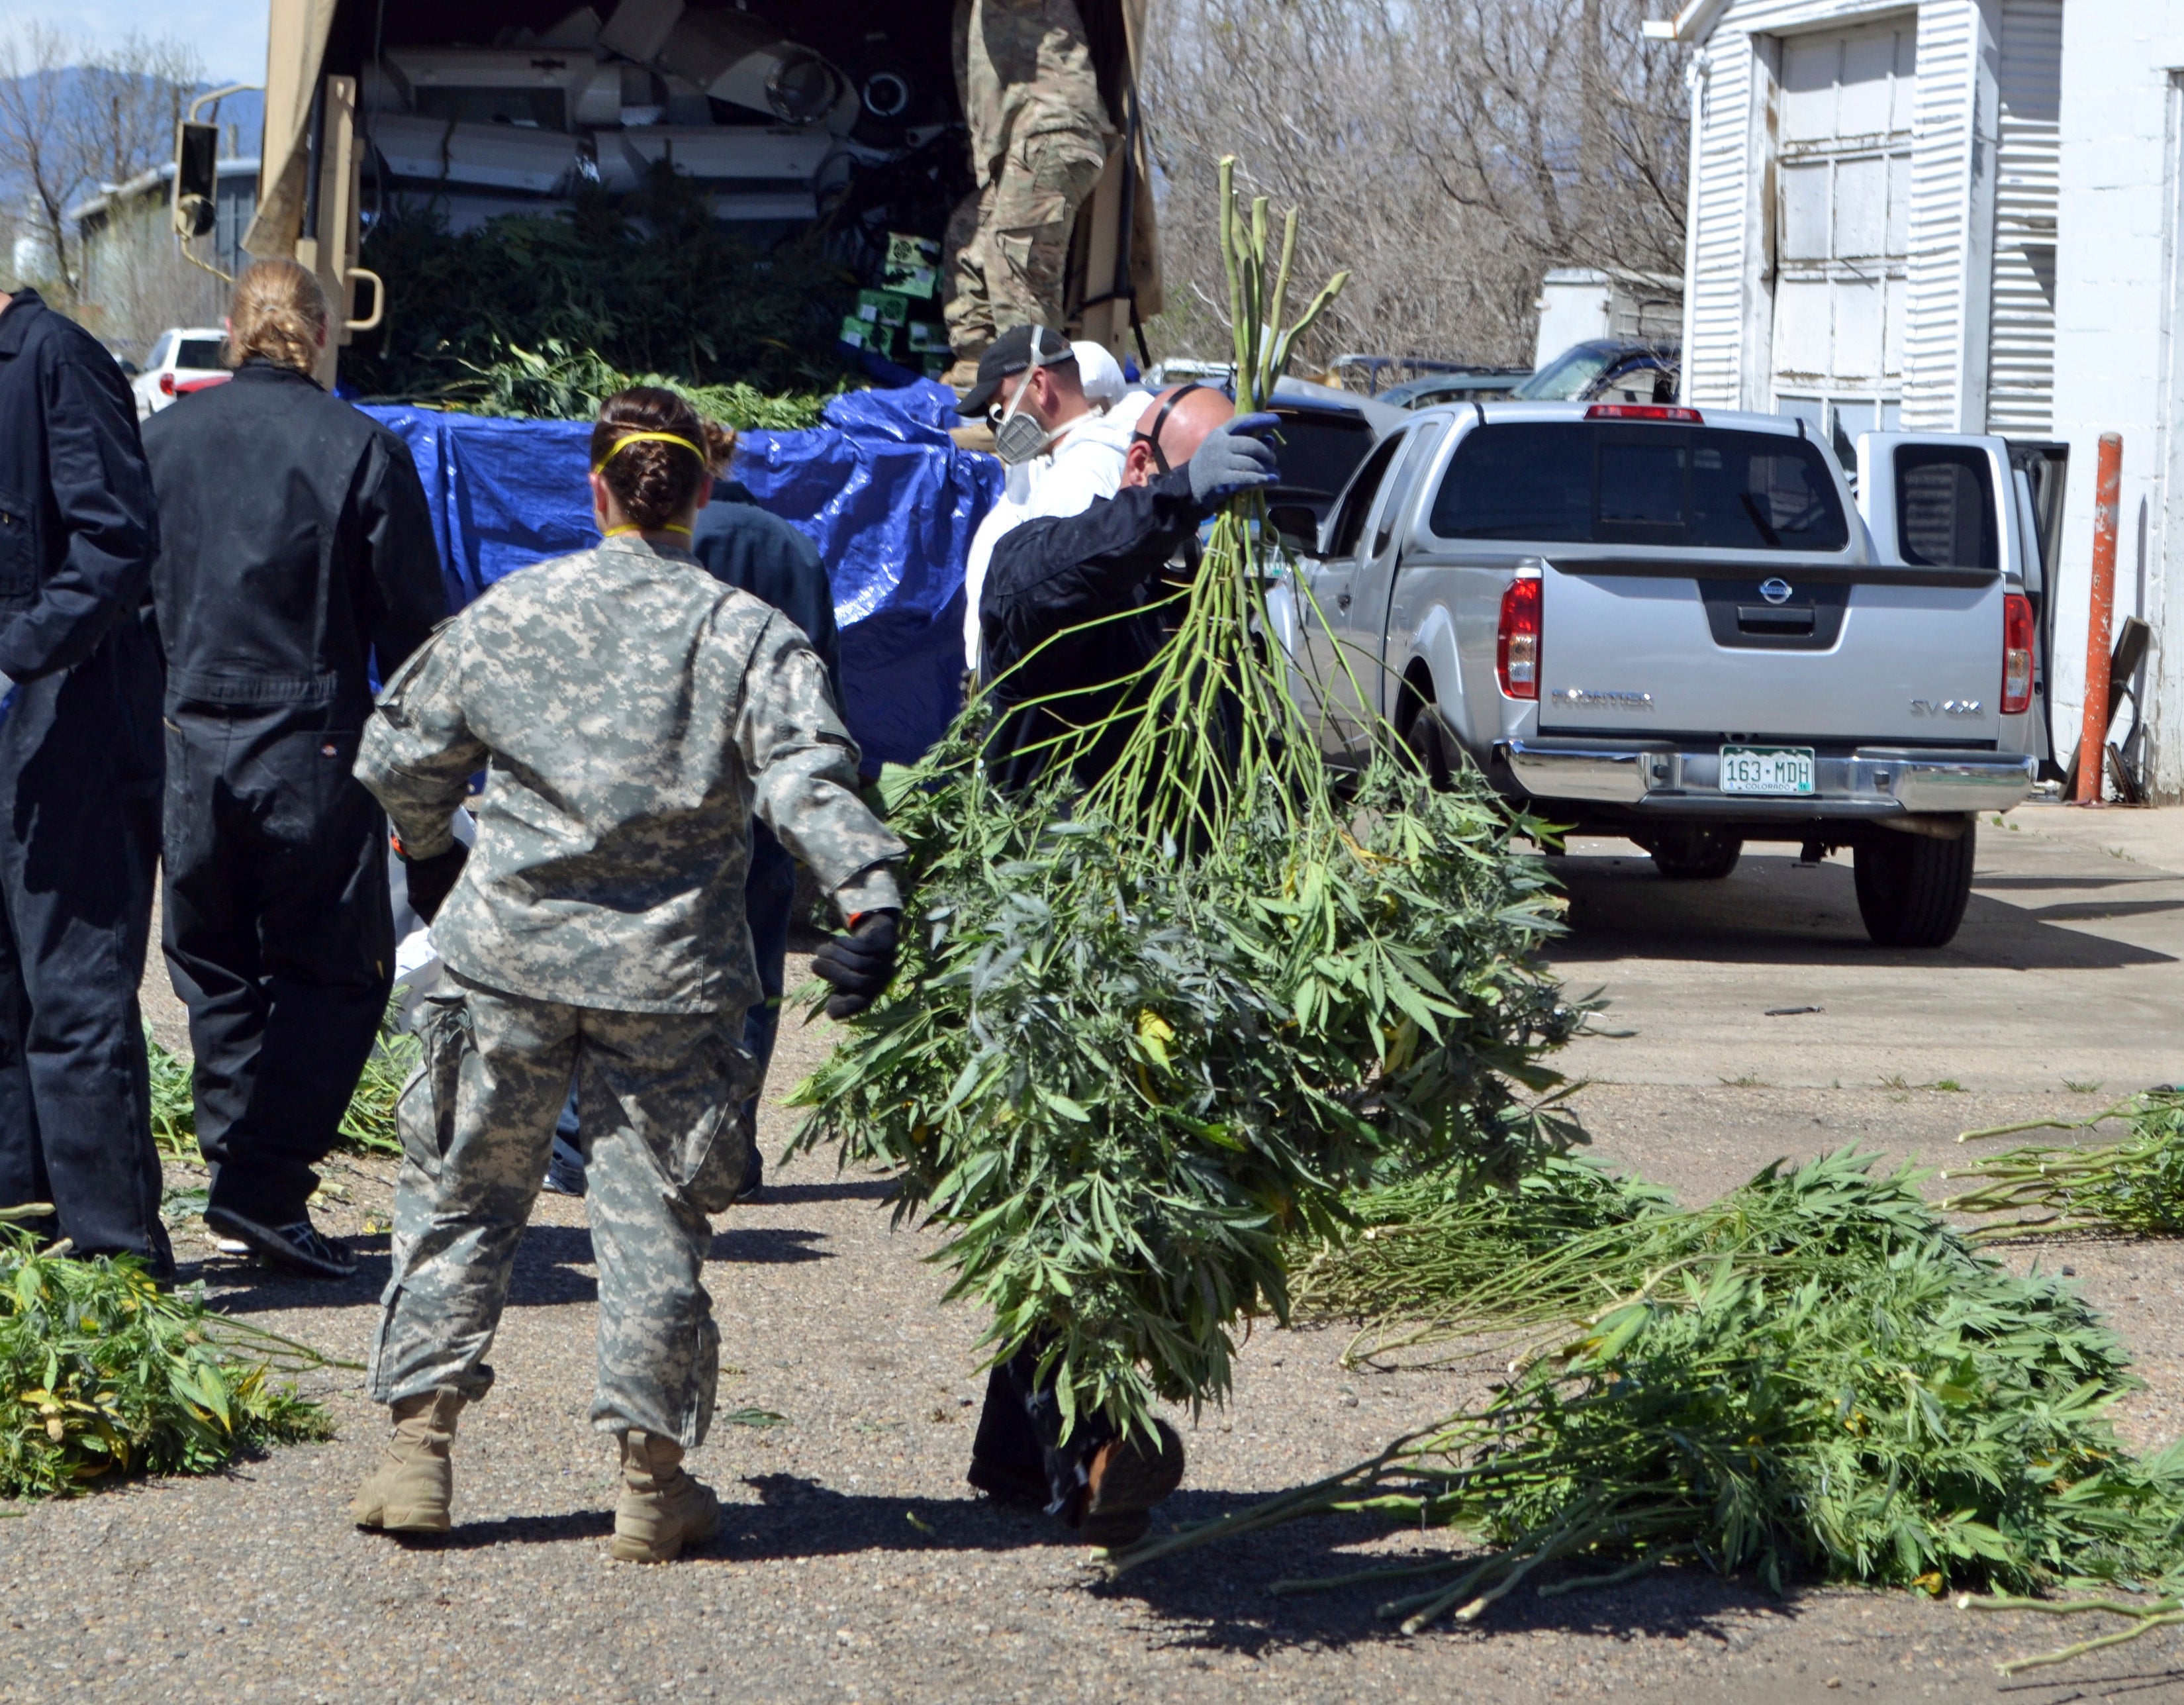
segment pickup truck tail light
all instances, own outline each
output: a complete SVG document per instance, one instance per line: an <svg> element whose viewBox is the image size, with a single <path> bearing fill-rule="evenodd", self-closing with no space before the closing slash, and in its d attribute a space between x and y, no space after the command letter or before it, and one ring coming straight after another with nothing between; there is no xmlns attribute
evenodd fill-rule
<svg viewBox="0 0 2184 1705"><path fill-rule="evenodd" d="M170 371L160 372L158 382L158 387L164 395L171 397L176 394L175 374Z"/></svg>
<svg viewBox="0 0 2184 1705"><path fill-rule="evenodd" d="M1502 601L1497 638L1497 668L1502 692L1511 699L1537 699L1541 637L1542 581L1535 575L1516 578L1506 590Z"/></svg>
<svg viewBox="0 0 2184 1705"><path fill-rule="evenodd" d="M2023 714L2030 709L2032 696L2034 636L2034 616L2028 597L2011 593L2005 597L2003 631L2003 674L2000 710L2004 716Z"/></svg>

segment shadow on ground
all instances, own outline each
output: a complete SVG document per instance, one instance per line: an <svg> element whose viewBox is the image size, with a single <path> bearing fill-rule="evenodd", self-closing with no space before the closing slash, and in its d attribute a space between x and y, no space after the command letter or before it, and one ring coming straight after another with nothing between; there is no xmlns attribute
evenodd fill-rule
<svg viewBox="0 0 2184 1705"><path fill-rule="evenodd" d="M185 1285L203 1279L212 1300L226 1312L238 1313L378 1305L391 1275L390 1238L384 1233L348 1240L358 1261L357 1273L346 1281L292 1277L248 1261L219 1258L181 1263L177 1279ZM597 1301L591 1233L586 1228L534 1223L526 1229L517 1251L508 1299L510 1307L549 1307ZM708 1262L757 1265L795 1264L833 1259L826 1233L809 1229L737 1225L733 1218L714 1235ZM787 1203L791 1195L785 1190L771 1195L772 1201Z"/></svg>
<svg viewBox="0 0 2184 1705"><path fill-rule="evenodd" d="M2184 897L2113 898L2025 907L1975 890L1956 939L1940 950L1885 949L1870 943L1859 920L1852 868L1837 861L1804 866L1788 855L1746 855L1730 877L1717 881L1671 881L1658 876L1648 857L1635 855L1554 857L1547 862L1571 899L1570 933L1549 944L1550 961L1564 966L1647 957L1713 963L1839 965L1872 967L2104 969L2175 962L2172 955L2058 925L2184 910ZM1979 888L2078 889L2090 884L2125 888L2163 882L2164 878L2120 877L2113 884L2082 878L2020 878L1981 881Z"/></svg>

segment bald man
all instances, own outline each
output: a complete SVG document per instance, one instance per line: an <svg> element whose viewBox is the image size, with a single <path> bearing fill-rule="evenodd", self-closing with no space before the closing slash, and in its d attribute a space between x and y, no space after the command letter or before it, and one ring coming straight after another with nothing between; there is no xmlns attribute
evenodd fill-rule
<svg viewBox="0 0 2184 1705"><path fill-rule="evenodd" d="M997 722L987 750L989 768L1003 787L1026 786L1043 772L1053 738L1107 716L1122 699L1124 682L1155 655L1167 632L1159 604L1167 571L1206 517L1229 497L1273 482L1279 475L1273 451L1256 436L1277 424L1272 414L1234 418L1233 404L1220 390L1192 383L1163 390L1145 408L1125 454L1120 490L1073 515L1030 520L1006 533L994 547L979 607L987 677L994 680ZM1128 732L1118 724L1077 763L1078 780L1089 784L1112 763Z"/></svg>
<svg viewBox="0 0 2184 1705"><path fill-rule="evenodd" d="M1153 657L1167 637L1166 611L1156 609L1170 577L1187 577L1190 566L1170 570L1204 521L1223 501L1276 480L1274 452L1254 436L1277 424L1271 414L1238 418L1222 392L1195 384L1163 391L1147 405L1126 453L1121 489L1075 515L1027 521L995 544L981 608L988 673L994 678L999 720L988 747L989 768L1003 787L1026 786L1045 770L1048 740L1103 717L1122 701L1127 679ZM997 1499L1035 1504L1077 1530L1085 1543L1112 1548L1132 1543L1148 1529L1150 1508L1179 1485L1184 1468L1181 1440L1164 1421L1155 1440L1117 1437L1100 1413L1082 1416L1066 1440L1051 1373L1039 1375L1040 1339L1034 1336L991 1371L967 1479ZM1112 762L1128 733L1118 726L1076 764L1078 780L1089 784Z"/></svg>

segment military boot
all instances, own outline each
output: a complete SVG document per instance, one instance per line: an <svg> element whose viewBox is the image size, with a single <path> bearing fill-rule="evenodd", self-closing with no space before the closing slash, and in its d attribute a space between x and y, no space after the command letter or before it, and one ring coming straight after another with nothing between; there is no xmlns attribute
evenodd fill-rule
<svg viewBox="0 0 2184 1705"><path fill-rule="evenodd" d="M378 1467L365 1482L350 1507L356 1525L393 1532L437 1533L449 1530L452 1485L451 1448L464 1397L451 1390L440 1390L401 1400L391 1406L394 1430Z"/></svg>
<svg viewBox="0 0 2184 1705"><path fill-rule="evenodd" d="M677 1442L658 1435L633 1429L621 1435L623 1489L616 1508L610 1556L616 1560L641 1563L663 1563L675 1559L686 1545L699 1545L711 1538L718 1528L720 1507L715 1493L682 1468L684 1451Z"/></svg>

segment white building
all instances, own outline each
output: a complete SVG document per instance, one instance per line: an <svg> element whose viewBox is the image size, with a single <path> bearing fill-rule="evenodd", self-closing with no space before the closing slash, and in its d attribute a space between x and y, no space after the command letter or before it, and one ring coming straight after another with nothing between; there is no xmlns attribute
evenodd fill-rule
<svg viewBox="0 0 2184 1705"><path fill-rule="evenodd" d="M2164 645L2164 584L2184 603L2184 455L2172 432L2180 387L2172 329L2184 304L2179 215L2184 196L2184 0L1694 0L1647 32L1691 42L1692 138L1683 376L1687 401L1801 414L1842 444L1872 426L2000 433L2017 441L2067 441L2071 452L2049 676L2059 745L2074 745L2082 688L2096 438L2110 429L2124 436L2124 512L2115 618L2142 613L2155 628L2147 677L2147 777L2161 797L2184 797L2184 645Z"/></svg>
<svg viewBox="0 0 2184 1705"><path fill-rule="evenodd" d="M1552 270L1546 274L1534 309L1538 319L1533 368L1543 368L1574 343L1599 339L1649 342L1671 340L1681 333L1683 316L1683 281L1680 276L1571 268Z"/></svg>

